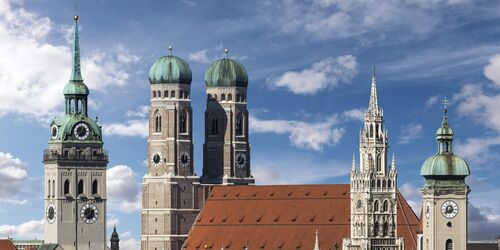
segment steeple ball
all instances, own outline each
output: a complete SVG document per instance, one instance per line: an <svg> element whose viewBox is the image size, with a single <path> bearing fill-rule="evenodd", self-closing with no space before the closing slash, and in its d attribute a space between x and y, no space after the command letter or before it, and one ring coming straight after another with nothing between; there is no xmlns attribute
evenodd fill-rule
<svg viewBox="0 0 500 250"><path fill-rule="evenodd" d="M186 61L176 56L172 55L173 48L169 45L169 55L158 58L155 62L151 67L149 73L149 78L150 84L191 84L192 80L192 73L190 67Z"/></svg>
<svg viewBox="0 0 500 250"><path fill-rule="evenodd" d="M225 57L216 61L210 65L205 75L205 83L207 87L247 87L248 83L248 77L247 72L244 66L240 63L228 57L228 50L225 50Z"/></svg>

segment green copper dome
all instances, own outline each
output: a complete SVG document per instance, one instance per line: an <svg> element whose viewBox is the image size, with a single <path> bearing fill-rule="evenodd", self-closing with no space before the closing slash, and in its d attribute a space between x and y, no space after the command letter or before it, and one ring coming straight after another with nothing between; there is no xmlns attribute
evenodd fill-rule
<svg viewBox="0 0 500 250"><path fill-rule="evenodd" d="M192 73L190 68L186 61L178 57L171 55L160 57L150 68L149 75L149 79L151 84L191 84L192 78Z"/></svg>
<svg viewBox="0 0 500 250"><path fill-rule="evenodd" d="M89 94L89 90L87 86L82 82L84 81L71 81L64 87L63 94L66 95L87 95Z"/></svg>
<svg viewBox="0 0 500 250"><path fill-rule="evenodd" d="M453 179L457 177L465 177L470 175L470 168L464 159L454 154L452 150L453 138L453 130L448 126L448 122L446 114L448 109L445 109L442 125L436 132L436 138L438 142L438 153L426 160L422 165L420 175L426 178L432 179L436 177L440 179Z"/></svg>
<svg viewBox="0 0 500 250"><path fill-rule="evenodd" d="M224 58L216 61L212 63L206 72L205 77L205 83L207 87L247 87L248 83L248 77L247 72L243 65L236 61L228 58Z"/></svg>

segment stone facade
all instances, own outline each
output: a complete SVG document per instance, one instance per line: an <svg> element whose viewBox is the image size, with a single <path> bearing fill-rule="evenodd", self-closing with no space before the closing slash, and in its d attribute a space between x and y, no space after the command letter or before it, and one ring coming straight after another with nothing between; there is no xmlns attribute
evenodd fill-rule
<svg viewBox="0 0 500 250"><path fill-rule="evenodd" d="M360 161L359 172L356 167L355 156L353 159L351 174L350 196L351 200L351 218L350 223L351 237L343 241L343 249L380 249L389 250L404 249L404 241L397 237L397 174L394 157L389 171L387 171L387 157L388 141L387 130L384 129L384 124L383 113L379 107L377 94L375 72L373 72L372 79L371 93L368 110L366 111L364 121L364 126L360 133Z"/></svg>

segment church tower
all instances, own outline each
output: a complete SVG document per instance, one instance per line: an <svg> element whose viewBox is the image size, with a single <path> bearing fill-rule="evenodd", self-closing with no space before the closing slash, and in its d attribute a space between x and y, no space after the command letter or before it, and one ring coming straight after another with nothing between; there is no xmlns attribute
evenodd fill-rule
<svg viewBox="0 0 500 250"><path fill-rule="evenodd" d="M201 181L205 184L216 184L241 185L254 184L255 181L250 172L250 150L248 124L247 95L248 76L246 70L243 65L236 61L228 58L228 50L225 50L225 58L216 61L210 65L205 75L206 92L207 98L205 117L205 135L203 169L203 174Z"/></svg>
<svg viewBox="0 0 500 250"><path fill-rule="evenodd" d="M194 174L193 161L193 145L192 112L190 94L192 75L189 65L182 59L172 54L172 47L169 47L169 55L159 58L152 66L149 73L149 77L151 93L149 120L148 155L147 172L142 181L142 212L141 249L155 250L166 249L180 249L205 199L199 195L200 191L199 178Z"/></svg>
<svg viewBox="0 0 500 250"><path fill-rule="evenodd" d="M388 140L387 131L384 127L383 113L378 104L375 70L373 68L371 88L371 92L368 109L365 113L363 130L360 131L360 144L359 149L360 158L359 171L356 167L355 156L353 160L351 174L350 194L351 202L351 237L348 239L344 239L344 249L360 249L364 250L373 249L385 249L389 250L402 249L402 240L397 238L397 215L396 217L397 205L396 195L397 189L397 174L394 157L389 171L387 168L387 160Z"/></svg>
<svg viewBox="0 0 500 250"><path fill-rule="evenodd" d="M65 105L65 114L62 118L52 121L50 128L50 139L48 145L48 149L44 151L43 160L45 172L45 243L59 243L65 250L78 249L107 249L106 230L106 169L108 161L107 153L103 148L103 144L100 124L88 116L88 99L89 91L83 80L81 73L78 28L78 16L74 16L73 64L71 77L64 89Z"/></svg>
<svg viewBox="0 0 500 250"><path fill-rule="evenodd" d="M438 152L426 160L421 168L421 174L425 179L425 183L421 191L423 197L422 204L423 208L422 223L423 236L420 243L424 250L442 249L463 250L467 250L467 222L469 186L465 182L465 178L470 175L470 170L468 164L460 157L454 154L452 150L453 139L454 133L448 123L447 116L447 100L445 99L444 115L441 127L437 131Z"/></svg>

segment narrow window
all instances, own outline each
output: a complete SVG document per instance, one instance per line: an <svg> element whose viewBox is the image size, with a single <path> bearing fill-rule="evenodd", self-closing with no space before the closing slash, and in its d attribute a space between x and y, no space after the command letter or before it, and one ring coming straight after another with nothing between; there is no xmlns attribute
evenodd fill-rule
<svg viewBox="0 0 500 250"><path fill-rule="evenodd" d="M189 99L190 97L190 92L188 91L186 91L185 94L186 99Z"/></svg>
<svg viewBox="0 0 500 250"><path fill-rule="evenodd" d="M375 129L375 134L376 138L379 138L379 126L377 123Z"/></svg>
<svg viewBox="0 0 500 250"><path fill-rule="evenodd" d="M78 184L78 190L77 194L79 195L84 193L84 184L83 180L80 180Z"/></svg>
<svg viewBox="0 0 500 250"><path fill-rule="evenodd" d="M232 101L232 94L228 94L227 99L229 100L227 101Z"/></svg>
<svg viewBox="0 0 500 250"><path fill-rule="evenodd" d="M153 91L153 98L156 98L156 91Z"/></svg>
<svg viewBox="0 0 500 250"><path fill-rule="evenodd" d="M161 115L157 114L155 118L155 132L161 132Z"/></svg>
<svg viewBox="0 0 500 250"><path fill-rule="evenodd" d="M236 94L236 102L240 102L240 95L238 94Z"/></svg>
<svg viewBox="0 0 500 250"><path fill-rule="evenodd" d="M238 113L236 120L236 135L239 136L243 135L243 115L240 113Z"/></svg>
<svg viewBox="0 0 500 250"><path fill-rule="evenodd" d="M245 102L246 100L245 101L245 96L243 95L241 95L241 102Z"/></svg>
<svg viewBox="0 0 500 250"><path fill-rule="evenodd" d="M372 154L369 154L368 156L369 168L372 169L373 169L374 162Z"/></svg>
<svg viewBox="0 0 500 250"><path fill-rule="evenodd" d="M373 138L373 126L374 125L370 124L370 138Z"/></svg>
<svg viewBox="0 0 500 250"><path fill-rule="evenodd" d="M168 98L168 91L164 91L164 98Z"/></svg>
<svg viewBox="0 0 500 250"><path fill-rule="evenodd" d="M383 188L386 188L386 180L383 180L382 185Z"/></svg>
<svg viewBox="0 0 500 250"><path fill-rule="evenodd" d="M171 91L171 95L170 96L171 98L175 98L175 91Z"/></svg>
<svg viewBox="0 0 500 250"><path fill-rule="evenodd" d="M381 183L380 180L377 180L377 188L380 188L381 187Z"/></svg>
<svg viewBox="0 0 500 250"><path fill-rule="evenodd" d="M64 185L64 194L67 195L70 193L70 182L69 180L65 180Z"/></svg>
<svg viewBox="0 0 500 250"><path fill-rule="evenodd" d="M225 94L221 94L221 101L225 101Z"/></svg>
<svg viewBox="0 0 500 250"><path fill-rule="evenodd" d="M186 111L183 110L180 115L180 133L186 133L187 131L187 116Z"/></svg>
<svg viewBox="0 0 500 250"><path fill-rule="evenodd" d="M451 239L448 239L446 242L446 248L444 249L449 250L453 250L453 243Z"/></svg>
<svg viewBox="0 0 500 250"><path fill-rule="evenodd" d="M378 236L379 230L379 224L380 223L376 222L374 224L374 230L373 230L374 232L374 236Z"/></svg>
<svg viewBox="0 0 500 250"><path fill-rule="evenodd" d="M180 99L184 98L184 92L182 91L179 92L179 97Z"/></svg>
<svg viewBox="0 0 500 250"><path fill-rule="evenodd" d="M212 100L212 95L211 94L207 94L207 102L213 101Z"/></svg>
<svg viewBox="0 0 500 250"><path fill-rule="evenodd" d="M388 180L388 186L386 187L391 188L392 183L391 180Z"/></svg>
<svg viewBox="0 0 500 250"><path fill-rule="evenodd" d="M158 98L162 97L161 96L161 91L157 91Z"/></svg>
<svg viewBox="0 0 500 250"><path fill-rule="evenodd" d="M377 199L374 204L374 211L377 212L379 211L379 202Z"/></svg>
<svg viewBox="0 0 500 250"><path fill-rule="evenodd" d="M382 233L384 237L388 235L388 223L386 222L384 222L383 227L383 231Z"/></svg>
<svg viewBox="0 0 500 250"><path fill-rule="evenodd" d="M212 121L212 135L217 135L218 133L218 122L217 118L213 118Z"/></svg>
<svg viewBox="0 0 500 250"><path fill-rule="evenodd" d="M94 180L92 184L92 194L94 195L98 193L98 181L96 180Z"/></svg>
<svg viewBox="0 0 500 250"><path fill-rule="evenodd" d="M376 168L379 173L381 170L382 163L381 162L381 157L380 153L377 157L377 166Z"/></svg>
<svg viewBox="0 0 500 250"><path fill-rule="evenodd" d="M383 203L383 212L387 212L388 210L388 202L386 199Z"/></svg>
<svg viewBox="0 0 500 250"><path fill-rule="evenodd" d="M50 197L51 195L51 182L49 179L47 189L47 197Z"/></svg>
<svg viewBox="0 0 500 250"><path fill-rule="evenodd" d="M55 195L55 180L52 180L52 196L54 199Z"/></svg>

